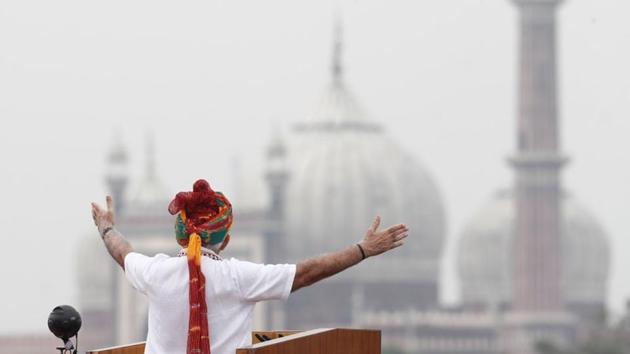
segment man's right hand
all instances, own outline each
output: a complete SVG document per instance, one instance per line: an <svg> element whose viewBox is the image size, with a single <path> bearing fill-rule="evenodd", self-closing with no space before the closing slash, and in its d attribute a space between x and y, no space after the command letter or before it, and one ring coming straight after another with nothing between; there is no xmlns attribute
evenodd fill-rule
<svg viewBox="0 0 630 354"><path fill-rule="evenodd" d="M92 209L92 216L95 224L102 238L105 230L114 226L114 214L112 197L107 195L106 202L107 210L102 209L97 203L93 202L91 203Z"/></svg>
<svg viewBox="0 0 630 354"><path fill-rule="evenodd" d="M92 207L92 215L94 222L97 227L100 234L108 251L114 260L124 269L124 259L133 249L129 243L114 227L114 211L112 198L109 196L106 197L106 205L107 209L105 210L96 203L91 203Z"/></svg>
<svg viewBox="0 0 630 354"><path fill-rule="evenodd" d="M364 251L365 251L366 257L374 256L385 252L403 245L403 241L408 235L409 230L406 225L402 224L395 225L383 230L378 230L381 220L379 216L377 216L368 230L364 238L360 244Z"/></svg>

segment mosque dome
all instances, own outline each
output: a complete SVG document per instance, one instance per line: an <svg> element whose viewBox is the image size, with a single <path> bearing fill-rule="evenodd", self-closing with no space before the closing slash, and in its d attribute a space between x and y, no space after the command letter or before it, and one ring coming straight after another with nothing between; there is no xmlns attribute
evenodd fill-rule
<svg viewBox="0 0 630 354"><path fill-rule="evenodd" d="M400 280L437 282L444 239L445 219L442 198L436 184L426 169L410 154L401 149L386 133L382 126L369 118L342 78L342 72L339 58L340 42L335 47L331 82L324 92L319 102L306 121L295 126L289 138L288 159L288 183L286 195L286 227L288 254L296 260L349 246L360 241L377 214L382 218L382 228L397 223L406 223L410 228L410 235L404 246L373 263L369 260L363 266L334 277L370 280Z"/></svg>
<svg viewBox="0 0 630 354"><path fill-rule="evenodd" d="M130 207L127 213L131 215L138 213L160 215L164 215L167 206L171 196L159 177L156 170L155 155L156 157L154 139L152 135L148 135L146 143L144 174L137 184L131 192Z"/></svg>
<svg viewBox="0 0 630 354"><path fill-rule="evenodd" d="M174 248L173 235L173 218L168 214L167 207L172 195L168 191L157 173L155 159L155 150L153 138L150 134L146 143L144 174L131 184L130 197L123 212L119 218L119 227L132 240L147 253L151 254L162 249L168 249L169 243ZM138 242L139 238L143 240L142 244Z"/></svg>
<svg viewBox="0 0 630 354"><path fill-rule="evenodd" d="M462 234L459 243L457 260L461 286L463 303L468 305L499 304L507 304L511 298L511 243L514 221L514 200L512 191L502 191L497 194L469 223ZM566 193L562 198L563 215L562 254L563 284L565 296L569 307L597 304L602 305L606 303L607 283L609 270L610 254L608 238L602 227L592 214Z"/></svg>

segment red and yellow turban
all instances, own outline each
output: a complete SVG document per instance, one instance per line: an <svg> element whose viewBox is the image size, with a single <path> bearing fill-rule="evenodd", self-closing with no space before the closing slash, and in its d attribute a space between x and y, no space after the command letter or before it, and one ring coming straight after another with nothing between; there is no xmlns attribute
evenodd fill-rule
<svg viewBox="0 0 630 354"><path fill-rule="evenodd" d="M207 181L200 179L194 183L192 192L180 192L170 203L168 209L172 215L178 214L175 224L176 237L179 243L188 246L187 254L189 273L189 300L190 306L188 339L187 346L187 354L199 353L204 354L210 354L210 342L207 315L207 305L205 297L205 278L201 270L201 253L202 239L204 244L212 245L223 242L229 231L233 220L231 204L222 193L213 191Z"/></svg>

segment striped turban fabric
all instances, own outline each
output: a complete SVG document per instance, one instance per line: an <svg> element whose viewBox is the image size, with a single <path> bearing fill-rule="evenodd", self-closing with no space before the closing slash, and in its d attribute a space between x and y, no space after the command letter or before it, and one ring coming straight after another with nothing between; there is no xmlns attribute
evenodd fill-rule
<svg viewBox="0 0 630 354"><path fill-rule="evenodd" d="M214 245L223 242L229 231L233 220L231 204L222 193L213 191L207 181L200 179L194 183L192 192L179 192L169 205L168 209L172 216L177 214L175 225L176 237L179 243L188 245L187 257L189 272L189 328L187 346L187 354L210 354L210 342L206 300L205 295L205 286L206 280L201 270L201 248L202 244Z"/></svg>

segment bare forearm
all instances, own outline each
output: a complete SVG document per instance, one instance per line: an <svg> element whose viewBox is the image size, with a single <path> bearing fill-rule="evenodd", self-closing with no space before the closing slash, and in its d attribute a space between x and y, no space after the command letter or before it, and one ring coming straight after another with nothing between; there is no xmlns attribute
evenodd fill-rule
<svg viewBox="0 0 630 354"><path fill-rule="evenodd" d="M380 217L376 217L372 225L368 230L362 242L349 247L343 250L309 259L298 264L292 288L292 292L338 273L360 262L365 258L375 256L403 245L403 239L407 237L408 228L403 224L399 224L382 231L377 230L380 224Z"/></svg>
<svg viewBox="0 0 630 354"><path fill-rule="evenodd" d="M130 243L116 229L112 228L104 233L102 237L104 243L109 253L116 262L124 269L124 259L126 255L132 251L132 247Z"/></svg>
<svg viewBox="0 0 630 354"><path fill-rule="evenodd" d="M292 288L292 292L304 287L308 286L321 280L336 274L346 269L359 263L364 258L356 244L343 250L315 257L302 262L297 265L296 274Z"/></svg>

